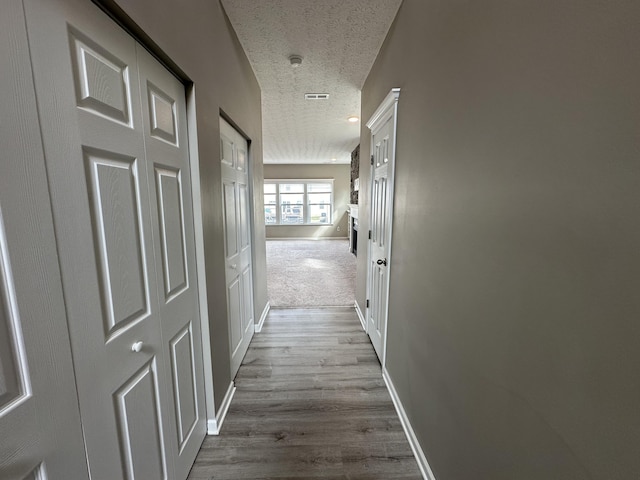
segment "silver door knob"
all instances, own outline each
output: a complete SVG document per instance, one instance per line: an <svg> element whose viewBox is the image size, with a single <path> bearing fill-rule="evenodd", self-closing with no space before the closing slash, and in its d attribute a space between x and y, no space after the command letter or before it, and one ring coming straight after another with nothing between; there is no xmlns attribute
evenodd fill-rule
<svg viewBox="0 0 640 480"><path fill-rule="evenodd" d="M131 349L134 352L138 353L142 350L143 344L143 342L139 341L132 344Z"/></svg>
<svg viewBox="0 0 640 480"><path fill-rule="evenodd" d="M376 263L379 265L383 265L385 266L387 265L387 261L386 258L384 259L378 259Z"/></svg>

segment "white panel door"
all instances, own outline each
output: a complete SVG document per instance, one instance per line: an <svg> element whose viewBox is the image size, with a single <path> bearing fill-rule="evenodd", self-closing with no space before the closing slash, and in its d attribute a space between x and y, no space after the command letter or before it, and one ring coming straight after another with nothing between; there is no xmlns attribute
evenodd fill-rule
<svg viewBox="0 0 640 480"><path fill-rule="evenodd" d="M66 321L66 316L58 263L44 159L36 109L22 3L18 0L3 1L0 19L0 45L12 48L0 48L0 65L9 66L0 76L0 148L2 155L0 166L0 478L13 480L88 479Z"/></svg>
<svg viewBox="0 0 640 480"><path fill-rule="evenodd" d="M395 134L397 101L399 90L392 91L367 124L372 133L371 140L370 228L370 238L368 242L368 278L367 282L368 302L366 313L367 331L380 362L384 365L385 361L386 329L388 316L389 282L393 204L393 178L395 158Z"/></svg>
<svg viewBox="0 0 640 480"><path fill-rule="evenodd" d="M234 378L245 355L254 332L255 324L253 302L251 227L250 221L251 215L249 181L248 142L228 122L220 118L221 141L221 163L224 218L226 279L231 367L231 377Z"/></svg>
<svg viewBox="0 0 640 480"><path fill-rule="evenodd" d="M368 312L368 326L367 330L378 357L382 362L388 295L389 226L390 192L389 183L390 163L392 159L390 153L390 144L392 132L392 122L390 118L379 130L372 134L372 153L373 157L372 174L371 207L371 238L369 244L370 251L369 260L369 270L370 302Z"/></svg>
<svg viewBox="0 0 640 480"><path fill-rule="evenodd" d="M82 419L90 474L95 479L173 479L172 457L169 453L171 425L168 419L168 390L161 380L168 375L162 356L162 340L154 263L150 203L146 172L142 114L138 91L138 77L135 41L87 2L26 1L28 28L32 46L34 71L61 263Z"/></svg>
<svg viewBox="0 0 640 480"><path fill-rule="evenodd" d="M162 349L166 367L170 375L166 380L170 391L168 414L172 427L170 442L175 460L176 478L182 479L187 477L206 433L201 335L198 306L193 215L186 121L186 97L183 85L138 44L137 54L146 154L146 164L152 216L155 262L162 336Z"/></svg>
<svg viewBox="0 0 640 480"><path fill-rule="evenodd" d="M61 265L89 468L93 479L185 479L205 434L201 355L199 351L191 197L187 151L184 91L137 43L91 3L79 0L26 0L27 22L33 55L34 72Z"/></svg>

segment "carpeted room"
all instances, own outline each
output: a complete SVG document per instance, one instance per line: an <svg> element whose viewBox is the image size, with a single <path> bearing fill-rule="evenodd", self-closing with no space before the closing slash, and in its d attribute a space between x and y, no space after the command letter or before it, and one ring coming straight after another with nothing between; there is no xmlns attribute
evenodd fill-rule
<svg viewBox="0 0 640 480"><path fill-rule="evenodd" d="M273 225L266 221L267 286L271 308L315 306L353 306L355 299L356 258L350 251L348 238L349 220L348 211L352 196L352 166L348 164L317 164L313 165L289 164L264 164L264 183L286 181L291 184L298 182L330 182L332 186L330 205L331 211L330 223L324 224L305 223L311 219L311 211L305 212L305 222L300 224L284 224L282 216L274 220ZM276 208L281 208L287 194L277 189L278 195L268 194L265 188L265 209L273 204L272 212L277 212ZM291 204L301 201L306 206L314 201L311 195L299 198L290 193Z"/></svg>
<svg viewBox="0 0 640 480"><path fill-rule="evenodd" d="M274 308L320 306L353 306L355 299L356 258L349 250L349 241L344 239L328 240L282 240L268 239L266 243L267 259L267 283L270 306Z"/></svg>

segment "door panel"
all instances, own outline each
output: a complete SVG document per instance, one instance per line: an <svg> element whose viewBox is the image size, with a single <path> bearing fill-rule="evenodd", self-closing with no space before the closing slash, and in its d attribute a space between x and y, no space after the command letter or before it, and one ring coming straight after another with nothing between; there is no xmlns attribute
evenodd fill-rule
<svg viewBox="0 0 640 480"><path fill-rule="evenodd" d="M240 248L243 253L250 247L250 236L249 199L249 192L246 184L238 184L239 196L239 210L238 214L239 218L240 236Z"/></svg>
<svg viewBox="0 0 640 480"><path fill-rule="evenodd" d="M229 313L230 336L230 340L232 356L235 356L242 344L243 336L243 331L242 298L242 294L240 286L240 280L237 276L228 287L228 293L227 297Z"/></svg>
<svg viewBox="0 0 640 480"><path fill-rule="evenodd" d="M225 255L227 262L233 262L236 258L238 254L238 218L239 214L237 210L237 190L235 182L223 179L224 211L225 237Z"/></svg>
<svg viewBox="0 0 640 480"><path fill-rule="evenodd" d="M242 283L243 289L242 302L244 323L243 328L245 335L250 335L249 330L255 325L254 315L252 287L252 271L250 266L247 266L242 273Z"/></svg>
<svg viewBox="0 0 640 480"><path fill-rule="evenodd" d="M234 154L235 149L233 141L227 137L224 133L221 133L221 164L225 167L235 169Z"/></svg>
<svg viewBox="0 0 640 480"><path fill-rule="evenodd" d="M159 213L160 238L161 242L165 300L176 294L187 286L187 272L185 244L185 228L182 204L182 195L181 174L179 170L155 167L157 201Z"/></svg>
<svg viewBox="0 0 640 480"><path fill-rule="evenodd" d="M124 329L148 315L148 298L145 266L144 261L145 254L141 236L142 226L137 160L116 154L84 148L84 154L87 170L91 214L99 266L99 276L105 313L105 326L106 340L122 333Z"/></svg>
<svg viewBox="0 0 640 480"><path fill-rule="evenodd" d="M228 317L231 357L231 376L234 378L248 347L254 332L253 293L251 258L252 253L251 240L251 211L249 181L248 144L245 138L221 117L220 121L221 137L221 151L226 267L226 275L228 310Z"/></svg>
<svg viewBox="0 0 640 480"><path fill-rule="evenodd" d="M170 341L172 371L174 384L178 386L174 391L176 416L178 420L177 438L179 449L182 450L196 424L199 417L197 397L197 372L193 346L194 342L191 325L187 325Z"/></svg>
<svg viewBox="0 0 640 480"><path fill-rule="evenodd" d="M143 479L162 479L167 478L164 467L165 463L162 457L165 450L161 433L159 414L159 393L154 362L150 361L131 377L113 396L117 406L117 416L123 460L122 469L126 480Z"/></svg>
<svg viewBox="0 0 640 480"><path fill-rule="evenodd" d="M150 119L150 135L155 138L163 140L173 145L177 146L177 133L176 100L163 92L150 81L148 81L146 86L149 100L148 112Z"/></svg>
<svg viewBox="0 0 640 480"><path fill-rule="evenodd" d="M247 154L246 149L242 147L242 144L239 144L237 148L236 165L237 170L243 173L248 173L247 166L248 168L247 159Z"/></svg>
<svg viewBox="0 0 640 480"><path fill-rule="evenodd" d="M46 468L44 465L45 464L41 464L32 471L26 476L23 478L26 480L47 480L48 478Z"/></svg>
<svg viewBox="0 0 640 480"><path fill-rule="evenodd" d="M184 86L152 57L142 46L136 45L142 106L142 114L150 197L156 199L150 204L152 224L156 226L153 237L154 249L162 260L156 264L157 286L164 289L164 294L160 293L159 313L162 335L162 358L167 369L166 381L168 393L166 415L170 424L168 438L169 449L175 460L175 474L177 479L186 479L206 433L202 352L201 337L197 288L191 180L187 136L186 98Z"/></svg>
<svg viewBox="0 0 640 480"><path fill-rule="evenodd" d="M75 80L75 88L78 106L106 118L129 125L131 121L131 107L130 96L131 88L128 72L129 66L119 58L90 39L71 26L69 33L72 45L72 61Z"/></svg>
<svg viewBox="0 0 640 480"><path fill-rule="evenodd" d="M31 393L31 382L24 356L25 348L19 315L15 303L16 292L9 263L9 254L4 236L5 228L0 214L0 233L3 237L0 241L0 416L6 415L9 410L15 408L25 401Z"/></svg>

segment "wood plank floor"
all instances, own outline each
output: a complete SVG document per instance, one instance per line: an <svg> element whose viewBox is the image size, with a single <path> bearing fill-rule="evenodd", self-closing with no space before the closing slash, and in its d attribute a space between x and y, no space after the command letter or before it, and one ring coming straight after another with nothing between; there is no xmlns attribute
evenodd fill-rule
<svg viewBox="0 0 640 480"><path fill-rule="evenodd" d="M271 310L261 333L255 335L236 378L237 390L220 435L206 438L190 474L189 480L289 479L360 480L422 479L417 465L381 375L380 364L353 308L289 309Z"/></svg>

